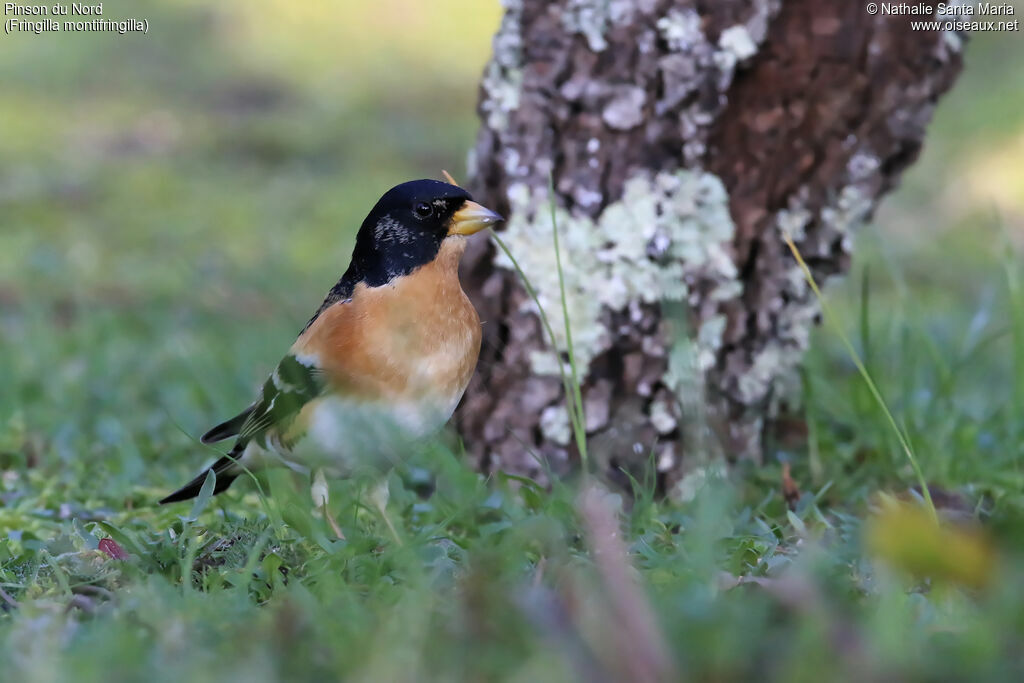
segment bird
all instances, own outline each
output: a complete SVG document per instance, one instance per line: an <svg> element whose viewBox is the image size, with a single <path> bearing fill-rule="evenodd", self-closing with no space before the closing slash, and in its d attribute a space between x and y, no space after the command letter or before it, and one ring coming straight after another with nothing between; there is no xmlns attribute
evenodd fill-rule
<svg viewBox="0 0 1024 683"><path fill-rule="evenodd" d="M457 271L469 237L503 220L502 216L474 201L468 192L452 182L423 179L402 183L385 192L360 225L349 265L260 390L254 402L237 415L211 428L200 439L205 445L235 439L229 452L184 486L159 501L163 505L197 497L211 470L216 475L213 494L223 493L244 471L293 462L300 445L342 412L371 406L418 435L437 430L449 420L475 371L482 336L479 316L462 288Z"/></svg>

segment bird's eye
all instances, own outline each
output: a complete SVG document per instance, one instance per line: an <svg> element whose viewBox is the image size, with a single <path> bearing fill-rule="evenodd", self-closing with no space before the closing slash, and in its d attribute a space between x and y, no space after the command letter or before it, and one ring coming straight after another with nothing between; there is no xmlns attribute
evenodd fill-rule
<svg viewBox="0 0 1024 683"><path fill-rule="evenodd" d="M418 218L423 219L430 217L433 212L433 208L430 203L422 202L415 205L414 212Z"/></svg>

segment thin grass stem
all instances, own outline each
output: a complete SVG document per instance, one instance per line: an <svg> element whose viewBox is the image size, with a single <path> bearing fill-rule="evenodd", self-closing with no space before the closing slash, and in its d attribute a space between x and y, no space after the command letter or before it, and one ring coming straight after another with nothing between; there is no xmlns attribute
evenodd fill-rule
<svg viewBox="0 0 1024 683"><path fill-rule="evenodd" d="M846 351L868 388L873 398L881 409L907 458L922 490L922 494L931 517L937 522L937 515L925 477L916 457L908 437L898 423L859 355L842 328L828 303L823 296L810 270L789 234L784 234L784 240L797 261L808 283L821 306L825 319L844 345Z"/></svg>
<svg viewBox="0 0 1024 683"><path fill-rule="evenodd" d="M571 384L571 378L565 373L561 359L558 355L557 346L557 340L552 326L535 290L516 259L505 243L497 234L493 232L492 236L496 243L510 261L514 269L523 283L524 287L538 309L540 319L554 350L561 380L566 393L567 401L572 401L574 396ZM575 431L576 413L574 409L570 408L569 415Z"/></svg>
<svg viewBox="0 0 1024 683"><path fill-rule="evenodd" d="M586 441L586 421L578 370L574 349L565 285L564 275L560 255L560 246L557 221L553 175L549 172L549 207L551 215L553 239L560 290L561 303L564 321L567 347L572 378L573 399L570 403L575 412L574 427L574 435L585 472L589 466Z"/></svg>

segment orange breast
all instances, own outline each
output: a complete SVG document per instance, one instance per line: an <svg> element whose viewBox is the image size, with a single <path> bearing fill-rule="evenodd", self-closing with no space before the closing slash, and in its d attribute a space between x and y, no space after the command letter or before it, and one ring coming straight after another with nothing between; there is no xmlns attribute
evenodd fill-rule
<svg viewBox="0 0 1024 683"><path fill-rule="evenodd" d="M314 356L336 391L344 395L388 402L451 404L448 415L460 398L473 373L479 353L481 334L479 318L458 280L458 263L464 249L464 238L448 238L443 242L438 258L409 275L397 278L387 285L371 288L362 283L356 287L351 300L331 306L300 336L293 347L294 354Z"/></svg>

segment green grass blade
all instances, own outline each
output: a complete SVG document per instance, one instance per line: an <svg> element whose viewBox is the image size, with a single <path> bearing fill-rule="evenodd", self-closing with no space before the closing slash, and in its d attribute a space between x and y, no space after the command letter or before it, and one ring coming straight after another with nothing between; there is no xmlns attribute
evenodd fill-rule
<svg viewBox="0 0 1024 683"><path fill-rule="evenodd" d="M557 350L557 340L550 322L535 290L516 259L502 239L495 232L492 237L496 243L510 261L523 284L528 294L537 306L541 322L548 336L555 354L562 382L568 395L570 395L570 379L564 372L562 362Z"/></svg>
<svg viewBox="0 0 1024 683"><path fill-rule="evenodd" d="M541 322L547 334L556 357L556 361L566 397L568 412L584 469L588 470L589 464L587 456L585 436L585 422L580 421L581 410L577 411L574 405L576 397L580 394L571 342L567 339L570 349L569 353L573 376L566 375L558 348L557 338L550 321L536 291L509 248L496 232L492 232L492 238L509 260L524 286L528 294L537 307ZM560 260L559 260L560 282L562 282ZM567 313L567 308L563 302L563 312ZM569 327L567 316L565 326ZM555 240L557 245L557 229Z"/></svg>
<svg viewBox="0 0 1024 683"><path fill-rule="evenodd" d="M844 332L827 301L822 294L814 277L790 235L784 233L784 240L797 261L806 279L821 307L826 320L840 339L848 354L864 381L876 404L880 407L908 460L921 488L926 505L932 518L937 521L937 516L926 480L907 436L900 427L889 407L848 336Z"/></svg>
<svg viewBox="0 0 1024 683"><path fill-rule="evenodd" d="M869 368L872 364L870 317L870 271L869 267L865 267L862 273L860 299L860 335L861 347L863 351L865 366Z"/></svg>
<svg viewBox="0 0 1024 683"><path fill-rule="evenodd" d="M565 328L568 354L571 368L573 397L569 407L574 407L575 415L573 422L575 439L585 471L589 466L586 444L586 422L577 363L575 357L565 285L564 275L560 255L560 245L558 233L553 175L549 173L549 207L551 216L553 239L560 290L561 304Z"/></svg>
<svg viewBox="0 0 1024 683"><path fill-rule="evenodd" d="M212 468L207 473L202 486L195 500L189 516L189 521L196 521L206 507L213 494L216 483L216 475Z"/></svg>

